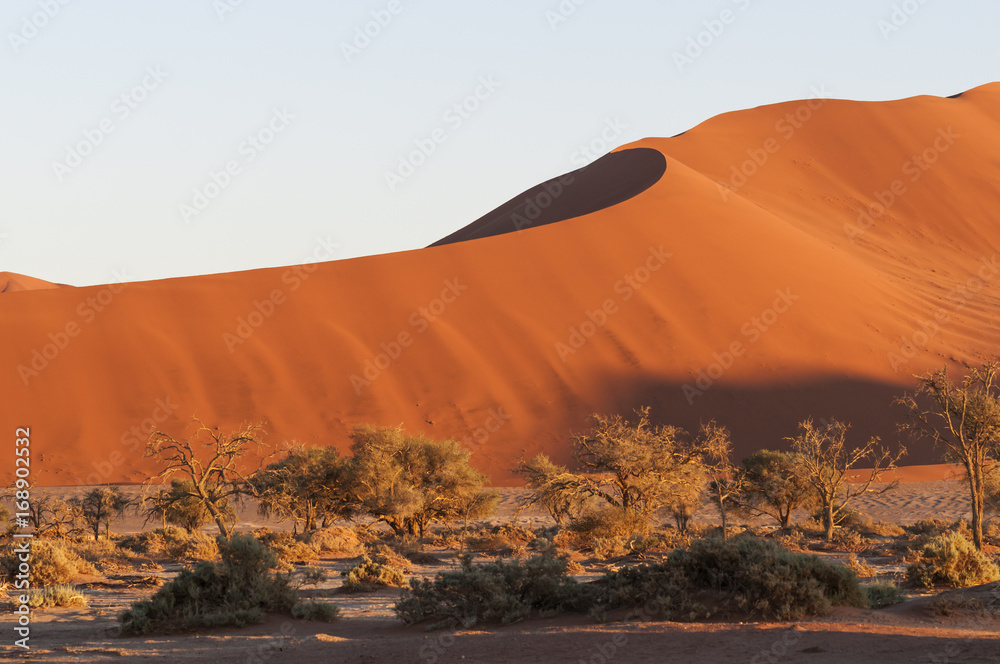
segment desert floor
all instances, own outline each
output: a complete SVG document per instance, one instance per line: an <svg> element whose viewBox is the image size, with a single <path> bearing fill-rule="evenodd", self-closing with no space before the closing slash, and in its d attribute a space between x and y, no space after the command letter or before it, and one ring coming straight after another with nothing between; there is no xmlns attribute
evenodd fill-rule
<svg viewBox="0 0 1000 664"><path fill-rule="evenodd" d="M677 623L649 621L596 623L583 616L565 616L457 631L426 632L421 626L407 627L393 617L392 607L399 589L359 595L340 594L337 576L304 593L332 601L342 609L342 620L328 624L274 617L266 623L240 630L222 629L190 635L136 638L118 634L116 615L135 601L150 596L156 588L143 577L170 578L181 566L167 565L155 572L139 571L81 579L90 601L89 607L40 610L33 617L30 653L14 648L10 614L3 616L3 633L7 635L0 657L45 662L165 661L174 662L295 662L302 664L317 662L588 662L705 662L808 662L818 664L850 662L1000 662L1000 619L970 607L970 598L984 604L1000 599L1000 583L971 589L924 593L907 590L908 601L880 610L838 608L828 616L789 623L746 622ZM928 518L953 520L967 515L967 503L957 482L913 482L900 485L893 493L866 499L856 507L876 520L905 524ZM412 573L426 576L455 565L454 552L430 548L441 559L439 565L413 566ZM504 488L500 515L494 521L510 518L519 490ZM348 569L351 559L325 558L314 564L334 573ZM519 517L527 525L545 525L547 519L536 514ZM246 512L247 525L280 528ZM121 532L141 529L141 522L125 521L115 529ZM580 578L597 577L598 565L586 564ZM715 516L708 507L696 519L711 523ZM941 612L941 599L947 599L951 610ZM825 556L840 557L844 554L817 552ZM877 558L867 560L878 568Z"/></svg>

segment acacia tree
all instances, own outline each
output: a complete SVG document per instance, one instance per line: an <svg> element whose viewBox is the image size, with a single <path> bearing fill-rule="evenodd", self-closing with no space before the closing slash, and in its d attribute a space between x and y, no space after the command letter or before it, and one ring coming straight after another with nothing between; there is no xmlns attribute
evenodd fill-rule
<svg viewBox="0 0 1000 664"><path fill-rule="evenodd" d="M832 541L833 529L838 517L852 500L867 493L878 495L894 489L898 483L897 479L878 490L873 487L887 472L895 469L898 461L905 453L905 448L900 448L896 454L881 446L877 437L871 438L865 445L849 450L846 444L846 436L849 426L834 419L828 424L816 425L811 418L799 423L800 435L789 439L796 454L798 471L811 487L811 492L822 513L826 541ZM870 473L862 482L852 482L858 473L852 469L864 459L873 467Z"/></svg>
<svg viewBox="0 0 1000 664"><path fill-rule="evenodd" d="M707 442L704 460L709 481L709 492L713 503L719 512L722 523L722 539L728 539L728 518L730 507L744 491L744 475L736 469L731 460L732 450L731 434L728 429L713 420L701 428L700 438Z"/></svg>
<svg viewBox="0 0 1000 664"><path fill-rule="evenodd" d="M683 506L677 503L678 498L704 484L704 460L712 456L710 447L719 442L714 438L700 437L693 439L681 428L669 425L652 425L649 420L649 407L636 410L638 419L635 425L619 415L592 415L593 427L589 432L572 436L572 454L581 471L573 472L554 464L547 467L540 456L528 462L521 460L514 470L525 477L533 491L528 502L574 506L591 499L605 502L633 523L647 523L655 511L669 507L683 518Z"/></svg>
<svg viewBox="0 0 1000 664"><path fill-rule="evenodd" d="M300 446L290 449L287 457L269 465L250 480L259 501L259 511L262 516L277 516L282 519L293 518L296 529L301 524L304 531L327 526L338 519L350 519L357 511L357 502L352 493L351 459L339 457L337 450L331 447L306 447Z"/></svg>
<svg viewBox="0 0 1000 664"><path fill-rule="evenodd" d="M102 524L105 529L106 538L110 538L110 521L114 518L122 516L127 508L131 505L132 501L122 494L118 487L99 487L92 490L81 498L73 498L70 502L79 510L79 514L82 520L93 533L95 541L99 539Z"/></svg>
<svg viewBox="0 0 1000 664"><path fill-rule="evenodd" d="M730 497L729 501L733 512L750 517L766 516L775 519L783 530L789 530L792 511L808 502L812 486L803 475L798 472L798 455L784 452L763 449L742 460L742 468L738 471L742 481L742 491Z"/></svg>
<svg viewBox="0 0 1000 664"><path fill-rule="evenodd" d="M560 525L578 518L582 512L588 499L587 495L582 491L581 478L576 474L569 471L566 467L555 464L546 454L539 454L530 460L520 459L512 470L524 478L527 488L531 489L531 493L521 498L518 510L520 512L534 505L541 507Z"/></svg>
<svg viewBox="0 0 1000 664"><path fill-rule="evenodd" d="M235 513L229 507L230 502L248 493L253 495L253 488L247 477L259 472L267 459L274 455L276 451L264 454L263 427L257 424L246 424L228 435L207 427L201 420L194 418L197 427L193 434L185 440L179 440L168 434L157 430L150 435L144 455L153 458L163 465L162 469L146 481L146 485L159 481L171 481L175 476L190 481L178 491L178 498L190 498L203 506L224 537L229 537L235 524ZM255 469L248 474L243 471L249 456L261 455Z"/></svg>
<svg viewBox="0 0 1000 664"><path fill-rule="evenodd" d="M988 479L991 465L1000 459L1000 386L997 382L1000 371L1000 360L991 360L978 367L965 366L970 370L958 384L951 383L946 367L917 377L917 389L915 394L907 394L895 401L907 410L910 419L900 426L918 438L930 438L938 447L943 448L945 461L960 464L964 469L972 506L972 530L974 545L981 550L983 543L982 529ZM921 401L930 401L932 407L926 408L917 400L922 397Z"/></svg>
<svg viewBox="0 0 1000 664"><path fill-rule="evenodd" d="M399 427L366 427L356 428L351 434L353 458L351 464L354 494L364 511L388 525L399 535L424 535L426 526L435 521L446 522L489 516L495 508L498 495L481 490L487 478L468 465L470 453L453 440L437 441L422 435L408 435Z"/></svg>
<svg viewBox="0 0 1000 664"><path fill-rule="evenodd" d="M154 496L146 497L141 501L147 522L153 518L160 518L163 528L168 523L182 527L190 533L197 531L211 519L211 515L202 501L193 495L194 491L191 480L187 479L173 478L170 483L170 489L160 491ZM235 517L231 506L227 501L219 505L224 511L227 522Z"/></svg>

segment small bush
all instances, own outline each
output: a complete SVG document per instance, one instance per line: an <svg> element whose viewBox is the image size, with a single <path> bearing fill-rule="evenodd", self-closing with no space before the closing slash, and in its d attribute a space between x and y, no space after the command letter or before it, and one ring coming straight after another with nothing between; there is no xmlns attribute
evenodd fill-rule
<svg viewBox="0 0 1000 664"><path fill-rule="evenodd" d="M871 545L871 541L864 537L854 529L842 528L834 531L832 540L838 549L845 551L861 551L867 548Z"/></svg>
<svg viewBox="0 0 1000 664"><path fill-rule="evenodd" d="M94 566L79 556L62 542L45 540L34 540L31 545L31 568L32 584L36 587L66 584L81 575L98 574ZM13 581L20 561L11 543L8 554L0 558L0 567L8 579Z"/></svg>
<svg viewBox="0 0 1000 664"><path fill-rule="evenodd" d="M320 529L307 532L303 536L305 543L312 547L317 553L332 553L349 558L356 557L364 552L364 547L357 533L348 528L340 526Z"/></svg>
<svg viewBox="0 0 1000 664"><path fill-rule="evenodd" d="M541 555L522 560L499 561L473 566L471 556L463 556L461 570L438 573L434 579L414 579L395 605L396 615L407 624L430 623L428 629L455 627L469 628L477 624L488 623L508 624L522 620L535 613L550 615L569 610L583 611L588 604L581 586L567 574L566 560Z"/></svg>
<svg viewBox="0 0 1000 664"><path fill-rule="evenodd" d="M869 604L872 609L878 609L899 603L905 600L905 596L902 591L896 584L890 583L875 583L863 587L868 599Z"/></svg>
<svg viewBox="0 0 1000 664"><path fill-rule="evenodd" d="M594 541L600 539L628 538L636 534L645 534L649 532L649 526L648 519L642 517L629 515L621 510L608 507L597 510L588 511L571 523L569 530L577 536L577 548L592 548Z"/></svg>
<svg viewBox="0 0 1000 664"><path fill-rule="evenodd" d="M859 559L857 555L853 553L844 561L844 566L850 570L858 577L875 577L878 573L876 569L872 566L863 558Z"/></svg>
<svg viewBox="0 0 1000 664"><path fill-rule="evenodd" d="M930 587L940 584L956 587L965 587L982 584L1000 579L1000 568L985 555L976 550L972 542L957 531L952 531L935 537L922 548L917 561L907 567L907 578L916 585L922 587Z"/></svg>
<svg viewBox="0 0 1000 664"><path fill-rule="evenodd" d="M826 562L815 556L788 552L773 542L744 536L727 540L711 539L695 541L689 548L673 551L663 563L611 572L600 582L608 588L607 608L627 606L655 606L660 618L671 620L692 620L707 614L707 608L695 600L697 594L710 590L720 611L740 611L770 619L787 620L827 613L835 605L867 606L867 600L853 574L843 566Z"/></svg>
<svg viewBox="0 0 1000 664"><path fill-rule="evenodd" d="M367 546L367 556L373 561L380 564L400 569L404 571L408 571L410 564L410 560L383 542L375 542Z"/></svg>
<svg viewBox="0 0 1000 664"><path fill-rule="evenodd" d="M165 529L161 528L123 537L118 543L118 547L138 554L149 555L163 555L170 558L185 560L213 560L218 558L219 550L215 539L200 531L191 533L179 527L169 526Z"/></svg>
<svg viewBox="0 0 1000 664"><path fill-rule="evenodd" d="M78 589L71 585L60 584L33 589L27 591L29 608L40 609L58 607L88 606L88 602L84 594Z"/></svg>
<svg viewBox="0 0 1000 664"><path fill-rule="evenodd" d="M906 534L905 529L899 525L880 521L872 521L869 519L857 528L863 535L883 537L898 537Z"/></svg>
<svg viewBox="0 0 1000 664"><path fill-rule="evenodd" d="M298 540L290 532L273 532L265 528L254 533L259 540L277 553L280 562L289 567L294 563L304 564L314 560L318 557L316 548Z"/></svg>
<svg viewBox="0 0 1000 664"><path fill-rule="evenodd" d="M356 565L346 572L342 573L345 578L342 587L343 592L368 592L375 591L388 586L402 587L406 585L404 572L398 568L376 562L366 555Z"/></svg>
<svg viewBox="0 0 1000 664"><path fill-rule="evenodd" d="M340 615L340 608L331 604L311 601L309 602L300 602L292 607L291 614L293 618L321 622L333 622L339 619Z"/></svg>
<svg viewBox="0 0 1000 664"><path fill-rule="evenodd" d="M183 569L176 578L159 589L150 600L136 603L118 617L125 632L138 634L196 629L202 627L239 626L262 621L268 612L289 612L296 603L296 593L289 576L271 573L279 563L276 553L248 534L237 534L227 541L220 538L220 562L203 562L193 569Z"/></svg>

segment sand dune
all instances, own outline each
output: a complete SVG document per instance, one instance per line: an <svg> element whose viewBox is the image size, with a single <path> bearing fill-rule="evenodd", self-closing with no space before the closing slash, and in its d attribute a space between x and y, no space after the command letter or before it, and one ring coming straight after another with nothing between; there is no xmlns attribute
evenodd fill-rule
<svg viewBox="0 0 1000 664"><path fill-rule="evenodd" d="M714 416L733 430L739 453L779 445L805 415L848 420L859 437L876 434L892 441L901 414L890 405L892 397L911 387L913 373L995 355L1000 337L995 321L1000 309L1000 84L993 83L951 99L924 97L881 103L823 100L772 105L718 116L675 138L645 140L621 148L634 155L663 155L665 170L638 168L637 181L566 189L553 217L567 220L519 229L511 215L539 191L529 192L429 249L322 264L103 287L4 293L0 301L3 431L31 426L36 468L45 484L137 481L150 467L137 453L151 425L182 432L193 414L225 428L247 419L264 421L272 438L346 447L346 432L357 423L398 424L439 437L455 436L474 449L473 462L500 484L511 480L507 470L519 454L543 451L567 459L567 432L585 427L587 414L652 404L655 418L689 427ZM939 456L927 446L914 446L908 463L933 464Z"/></svg>
<svg viewBox="0 0 1000 664"><path fill-rule="evenodd" d="M0 272L0 294L9 292L35 290L43 290L63 287L63 285L49 282L39 279L27 276L9 272Z"/></svg>

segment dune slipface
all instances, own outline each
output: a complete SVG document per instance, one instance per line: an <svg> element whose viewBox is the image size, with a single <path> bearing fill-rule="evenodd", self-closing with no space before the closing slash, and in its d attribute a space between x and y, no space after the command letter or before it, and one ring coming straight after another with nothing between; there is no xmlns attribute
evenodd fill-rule
<svg viewBox="0 0 1000 664"><path fill-rule="evenodd" d="M881 103L822 100L778 104L719 116L673 139L649 139L627 146L604 164L628 164L637 154L649 162L607 186L567 187L544 220L518 233L511 216L525 201L524 195L431 248L317 265L102 287L5 292L0 297L3 432L31 426L35 469L44 484L139 481L152 466L138 454L149 427L182 433L193 415L226 429L244 420L264 421L274 443L290 440L347 448L347 431L361 423L404 426L437 437L455 437L474 450L472 462L499 483L513 481L508 471L517 456L545 451L562 462L568 459L568 432L584 428L592 411L624 411L649 403L657 420L691 428L713 416L733 430L738 456L761 447L777 447L807 415L851 421L857 438L875 434L894 441L898 413L890 399L913 386L913 373L995 355L998 348L1000 219L1000 84L989 84L952 99L925 97ZM937 463L933 449L912 446L910 464ZM604 173L598 163L579 179Z"/></svg>

